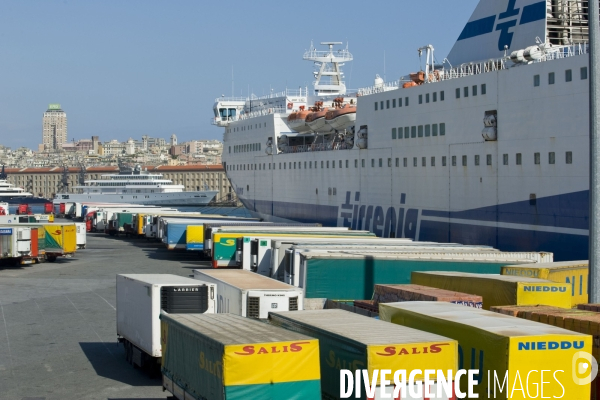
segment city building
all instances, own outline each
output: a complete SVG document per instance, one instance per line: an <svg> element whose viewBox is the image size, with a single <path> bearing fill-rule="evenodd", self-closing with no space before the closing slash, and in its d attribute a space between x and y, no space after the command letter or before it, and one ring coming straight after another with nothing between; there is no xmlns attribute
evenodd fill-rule
<svg viewBox="0 0 600 400"><path fill-rule="evenodd" d="M102 179L101 175L118 173L118 167L87 167L82 175L80 167L13 168L6 168L9 182L30 192L37 196L52 199L56 193L63 192L73 193L75 186L79 185L81 181L93 179ZM159 166L143 166L142 168L154 173L161 173L165 179L170 179L175 184L185 185L185 191L214 190L219 192L215 198L214 202L230 202L239 206L224 169L221 165L192 165L174 166L163 165Z"/></svg>
<svg viewBox="0 0 600 400"><path fill-rule="evenodd" d="M63 144L67 143L67 119L66 112L62 110L60 104L49 104L47 111L43 114L43 122L42 143L45 150L61 150Z"/></svg>

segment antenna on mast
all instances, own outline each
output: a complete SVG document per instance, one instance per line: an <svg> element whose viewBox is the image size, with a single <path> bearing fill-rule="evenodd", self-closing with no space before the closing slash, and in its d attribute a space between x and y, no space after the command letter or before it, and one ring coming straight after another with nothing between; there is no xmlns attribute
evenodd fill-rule
<svg viewBox="0 0 600 400"><path fill-rule="evenodd" d="M314 72L315 81L313 83L315 94L320 96L337 95L346 95L346 86L343 79L344 75L341 69L345 62L354 60L352 54L348 51L348 47L334 52L333 47L336 45L342 45L342 42L321 42L321 45L328 46L329 49L324 51L317 51L311 41L311 48L303 54L303 59L309 61L313 61L316 68Z"/></svg>

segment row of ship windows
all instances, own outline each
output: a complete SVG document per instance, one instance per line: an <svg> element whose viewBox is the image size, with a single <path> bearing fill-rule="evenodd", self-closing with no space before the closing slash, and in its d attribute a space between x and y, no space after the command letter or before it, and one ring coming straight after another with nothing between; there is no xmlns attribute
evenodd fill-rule
<svg viewBox="0 0 600 400"><path fill-rule="evenodd" d="M587 67L580 67L580 80L587 80L588 76L588 72ZM572 70L568 68L565 72L565 82L572 82ZM551 85L555 84L555 73L551 71L548 75L548 84ZM540 75L536 74L533 78L534 78L534 87L540 87Z"/></svg>
<svg viewBox="0 0 600 400"><path fill-rule="evenodd" d="M397 139L408 138L438 136L445 136L446 128L445 123L440 123L438 128L438 124L431 124L407 127L392 128L391 134L393 139Z"/></svg>
<svg viewBox="0 0 600 400"><path fill-rule="evenodd" d="M264 123L257 123L253 125L242 126L234 128L227 129L227 131L228 133L233 132L243 131L261 128L264 127L266 128L266 122Z"/></svg>
<svg viewBox="0 0 600 400"><path fill-rule="evenodd" d="M398 107L409 106L409 97L401 98L375 102L374 107L375 111ZM473 96L477 96L479 91L483 95L487 95L487 89L486 84L481 84L480 86L474 85L471 87L466 87L462 88L462 97L469 97L469 92ZM438 92L431 93L421 94L418 97L418 103L420 104L434 102L438 102ZM445 101L445 91L439 91L439 101ZM461 88L456 88L456 98L461 98Z"/></svg>
<svg viewBox="0 0 600 400"><path fill-rule="evenodd" d="M259 143L251 143L253 144L235 145L234 146L234 153L238 153L256 151L260 151L261 149L261 144ZM229 153L231 153L231 146L229 146Z"/></svg>
<svg viewBox="0 0 600 400"><path fill-rule="evenodd" d="M247 164L240 164L232 166L227 166L228 170L259 170L274 169L302 169L302 162L279 162L277 167L277 163ZM332 168L336 168L336 161L320 161L320 169ZM318 169L318 161L304 161L304 169ZM548 164L552 165L556 164L556 152L548 152ZM573 164L573 159L572 152L568 150L565 154L565 164ZM371 167L383 167L383 158L379 158L378 163L374 157L371 161ZM515 153L515 165L522 165L522 153ZM541 164L541 153L534 153L534 164L538 165ZM345 168L349 168L349 160L345 160L345 163L339 159L338 164L339 168L343 168L345 164ZM474 166L482 165L480 155L474 155ZM468 156L464 155L460 157L462 166L468 166ZM492 166L492 154L486 154L486 165ZM509 165L509 154L503 154L503 165ZM451 166L457 166L458 156L451 156ZM436 167L436 156L430 157L430 166ZM421 157L421 167L427 167L427 157ZM441 166L447 166L447 157L442 155L441 160ZM408 157L403 157L403 167L408 167ZM413 167L418 167L418 157L413 157ZM392 168L392 158L387 158L387 166ZM395 167L400 167L400 158L395 158ZM359 159L354 159L354 167L358 169ZM366 165L366 159L361 159L361 166L363 169Z"/></svg>

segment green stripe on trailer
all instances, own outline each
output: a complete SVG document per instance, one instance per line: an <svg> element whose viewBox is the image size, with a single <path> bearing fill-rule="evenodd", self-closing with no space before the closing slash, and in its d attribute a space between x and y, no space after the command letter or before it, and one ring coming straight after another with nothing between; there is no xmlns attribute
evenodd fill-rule
<svg viewBox="0 0 600 400"><path fill-rule="evenodd" d="M225 386L225 396L227 400L269 399L304 400L312 400L320 398L320 394L321 388L319 380L312 380L308 381L303 381L287 382L271 384L246 385L240 386Z"/></svg>

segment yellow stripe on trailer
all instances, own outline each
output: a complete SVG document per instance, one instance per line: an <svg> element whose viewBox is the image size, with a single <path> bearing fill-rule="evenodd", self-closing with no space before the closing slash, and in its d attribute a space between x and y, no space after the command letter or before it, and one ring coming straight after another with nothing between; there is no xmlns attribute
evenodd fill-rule
<svg viewBox="0 0 600 400"><path fill-rule="evenodd" d="M231 345L225 346L223 377L225 386L265 384L311 380L320 380L319 347L319 340L306 340L303 341L239 345ZM272 372L274 368L279 373L274 377ZM247 373L252 370L252 374Z"/></svg>
<svg viewBox="0 0 600 400"><path fill-rule="evenodd" d="M186 232L186 244L188 249L193 248L197 248L204 249L204 229L205 229L204 225L188 225Z"/></svg>
<svg viewBox="0 0 600 400"><path fill-rule="evenodd" d="M571 296L571 306L575 307L579 304L584 304L588 303L588 292L589 268L587 259L582 261L572 261L562 262L544 263L529 265L523 265L503 266L501 272L502 275L534 278L544 279L560 283L564 283L568 285Z"/></svg>

